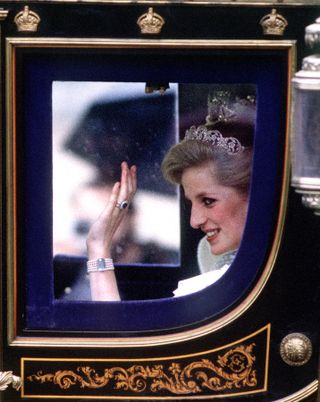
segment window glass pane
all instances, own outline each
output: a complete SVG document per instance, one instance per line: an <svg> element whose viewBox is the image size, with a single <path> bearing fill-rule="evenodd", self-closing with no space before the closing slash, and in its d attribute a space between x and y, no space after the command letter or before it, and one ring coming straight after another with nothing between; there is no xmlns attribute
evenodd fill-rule
<svg viewBox="0 0 320 402"><path fill-rule="evenodd" d="M61 255L86 256L86 237L90 226L106 205L113 183L120 179L120 164L124 159L130 164L136 164L138 169L138 190L125 221L117 232L113 252L114 262L122 264L141 263L179 265L180 235L178 192L176 187L167 183L162 176L160 166L164 155L169 147L177 141L178 134L177 99L177 85L172 83L162 96L159 92L145 93L145 83L54 81L52 88L53 118L53 251L54 257Z"/></svg>

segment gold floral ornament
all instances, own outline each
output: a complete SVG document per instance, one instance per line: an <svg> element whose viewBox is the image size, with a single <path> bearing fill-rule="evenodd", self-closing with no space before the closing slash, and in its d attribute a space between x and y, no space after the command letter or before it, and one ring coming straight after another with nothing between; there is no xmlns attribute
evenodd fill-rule
<svg viewBox="0 0 320 402"><path fill-rule="evenodd" d="M96 389L107 388L115 390L131 391L131 393L143 393L148 390L154 393L166 391L174 395L200 394L210 391L218 392L223 391L228 392L251 389L257 385L256 371L254 365L256 359L251 352L256 344L252 343L248 345L242 345L232 348L223 355L217 357L216 364L208 359L203 359L190 363L170 362L166 368L163 364L147 365L139 364L128 367L115 367L105 368L101 374L89 366L80 366L75 370L59 370L54 373L44 374L40 371L27 377L26 381L53 384L61 389L68 389L72 387Z"/></svg>
<svg viewBox="0 0 320 402"><path fill-rule="evenodd" d="M271 13L264 16L260 21L260 25L261 25L263 30L263 34L268 35L275 35L279 36L283 35L288 23L287 21L282 15L278 14L276 9L272 9Z"/></svg>
<svg viewBox="0 0 320 402"><path fill-rule="evenodd" d="M38 30L38 26L40 22L40 18L38 14L34 12L29 9L29 6L25 6L23 11L20 12L15 16L14 21L17 26L17 30L20 32L35 32Z"/></svg>
<svg viewBox="0 0 320 402"><path fill-rule="evenodd" d="M159 34L165 22L163 18L158 14L154 12L152 7L148 8L148 12L140 16L137 22L140 28L142 34Z"/></svg>

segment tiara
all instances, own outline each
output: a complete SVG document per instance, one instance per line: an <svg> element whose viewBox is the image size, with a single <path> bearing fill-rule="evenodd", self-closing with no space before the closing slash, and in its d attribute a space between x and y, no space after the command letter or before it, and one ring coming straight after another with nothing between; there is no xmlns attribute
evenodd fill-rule
<svg viewBox="0 0 320 402"><path fill-rule="evenodd" d="M197 127L192 126L186 131L184 140L195 140L203 142L222 149L226 151L230 155L236 154L243 151L245 147L243 147L238 139L234 137L223 137L220 131L216 130L209 130L206 126L202 125Z"/></svg>

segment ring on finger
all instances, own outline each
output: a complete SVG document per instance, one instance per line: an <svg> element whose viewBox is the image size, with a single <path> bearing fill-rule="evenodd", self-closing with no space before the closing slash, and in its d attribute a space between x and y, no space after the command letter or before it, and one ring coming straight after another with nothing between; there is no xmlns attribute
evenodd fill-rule
<svg viewBox="0 0 320 402"><path fill-rule="evenodd" d="M123 200L122 202L118 202L116 203L116 207L120 209L121 210L126 209L128 207L129 203L127 200Z"/></svg>

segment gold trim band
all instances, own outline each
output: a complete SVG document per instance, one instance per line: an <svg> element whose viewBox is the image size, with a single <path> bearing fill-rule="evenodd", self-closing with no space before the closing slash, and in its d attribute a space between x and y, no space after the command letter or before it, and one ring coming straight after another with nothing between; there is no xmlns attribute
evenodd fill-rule
<svg viewBox="0 0 320 402"><path fill-rule="evenodd" d="M162 5L183 4L196 6L203 5L221 5L230 7L249 6L255 7L275 6L279 6L280 4L274 0L262 0L258 1L252 0L212 0L214 1L206 0L178 0L173 2L172 0L157 0L156 5ZM295 7L318 6L319 4L318 0L281 0L281 6L286 8ZM110 4L110 5L117 4L132 4L132 0L82 0L81 3L87 3L96 5L103 4L105 5ZM70 3L74 4L76 0L53 0L49 1L43 0L39 0L36 2L40 4L42 3L49 4ZM155 0L136 0L135 4L151 5L155 5ZM11 0L12 3L19 2L19 0Z"/></svg>
<svg viewBox="0 0 320 402"><path fill-rule="evenodd" d="M65 395L69 398L71 390L74 397L79 399L97 396L101 399L121 399L125 398L144 399L164 399L176 399L179 394L185 399L202 398L226 397L255 394L268 391L268 377L271 325L269 324L246 337L226 345L210 350L182 355L150 358L89 359L61 358L21 358L21 371L24 377L22 392L22 396L44 398L55 397L57 393L63 399L61 392L69 391ZM96 389L103 389L103 396L94 394Z"/></svg>

